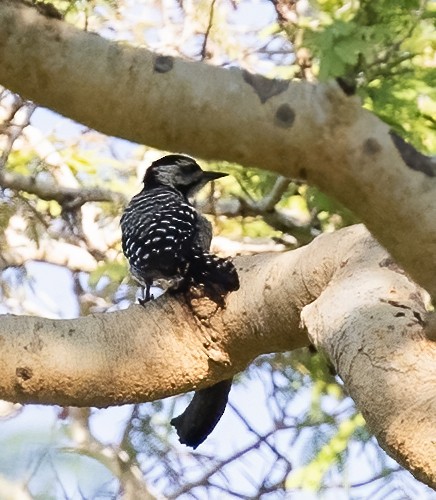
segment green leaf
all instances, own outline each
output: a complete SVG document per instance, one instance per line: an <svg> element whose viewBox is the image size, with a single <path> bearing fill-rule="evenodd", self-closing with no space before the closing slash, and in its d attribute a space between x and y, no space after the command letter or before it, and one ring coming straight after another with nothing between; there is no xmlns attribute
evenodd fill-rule
<svg viewBox="0 0 436 500"><path fill-rule="evenodd" d="M334 46L333 49L336 54L343 62L347 64L354 65L358 63L359 56L366 47L366 43L360 39L350 38L339 40Z"/></svg>

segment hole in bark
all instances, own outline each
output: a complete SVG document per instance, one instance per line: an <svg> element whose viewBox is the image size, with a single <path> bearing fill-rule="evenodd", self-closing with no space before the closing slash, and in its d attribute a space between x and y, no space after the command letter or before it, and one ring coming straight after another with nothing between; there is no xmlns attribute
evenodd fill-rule
<svg viewBox="0 0 436 500"><path fill-rule="evenodd" d="M369 138L364 142L363 146L363 150L364 154L371 156L372 156L381 151L381 147L377 140L373 138Z"/></svg>
<svg viewBox="0 0 436 500"><path fill-rule="evenodd" d="M33 374L31 369L27 367L18 367L16 370L16 376L24 381L26 381L30 379L31 378Z"/></svg>
<svg viewBox="0 0 436 500"><path fill-rule="evenodd" d="M170 56L157 56L155 59L154 66L154 70L159 73L165 73L171 70L172 70L174 63L174 59Z"/></svg>
<svg viewBox="0 0 436 500"><path fill-rule="evenodd" d="M288 128L292 126L295 119L295 113L291 107L287 104L283 104L278 107L275 115L276 119L276 124L281 127Z"/></svg>
<svg viewBox="0 0 436 500"><path fill-rule="evenodd" d="M417 311L413 311L413 314L415 318L416 318L419 323L419 324L424 325L425 323L421 315Z"/></svg>

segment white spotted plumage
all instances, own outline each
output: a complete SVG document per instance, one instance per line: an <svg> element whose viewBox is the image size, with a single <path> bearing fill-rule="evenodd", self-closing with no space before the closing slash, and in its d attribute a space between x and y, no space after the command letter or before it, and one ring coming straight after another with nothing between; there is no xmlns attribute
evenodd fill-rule
<svg viewBox="0 0 436 500"><path fill-rule="evenodd" d="M201 284L209 281L222 284L226 292L237 289L239 285L236 271L230 260L223 259L208 253L212 235L211 224L192 206L188 198L209 181L224 175L219 173L202 171L193 159L179 155L170 155L153 163L146 173L143 190L132 198L121 219L123 251L129 261L132 274L139 283L148 289L153 281L164 278L178 282L187 278L194 283Z"/></svg>

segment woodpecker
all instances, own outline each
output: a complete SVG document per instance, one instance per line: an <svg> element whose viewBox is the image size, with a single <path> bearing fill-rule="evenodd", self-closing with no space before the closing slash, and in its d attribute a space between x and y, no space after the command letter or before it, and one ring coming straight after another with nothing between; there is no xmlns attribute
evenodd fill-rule
<svg viewBox="0 0 436 500"><path fill-rule="evenodd" d="M142 191L133 197L121 218L122 240L122 249L129 262L132 276L145 290L144 303L151 299L150 288L153 283L165 281L167 289L174 292L186 290L192 285L200 287L214 300L221 301L226 294L239 289L239 280L237 272L230 259L221 258L209 252L212 236L212 227L209 221L196 210L189 200L210 181L226 176L227 174L202 170L195 160L187 156L177 154L166 156L152 163L145 173ZM170 421L175 426L181 442L195 448L210 434L223 414L227 402L232 380L225 380L211 387L198 391L184 413Z"/></svg>
<svg viewBox="0 0 436 500"><path fill-rule="evenodd" d="M212 236L212 227L209 221L196 210L189 200L200 189L210 181L226 176L224 173L203 171L193 158L182 155L168 155L152 163L144 177L142 191L133 197L121 218L122 240L123 251L129 262L131 274L139 284L145 288L145 301L150 299L150 288L153 282L164 279L169 289L177 290L190 285L201 285L219 290L222 296L239 288L239 279L232 262L209 253Z"/></svg>

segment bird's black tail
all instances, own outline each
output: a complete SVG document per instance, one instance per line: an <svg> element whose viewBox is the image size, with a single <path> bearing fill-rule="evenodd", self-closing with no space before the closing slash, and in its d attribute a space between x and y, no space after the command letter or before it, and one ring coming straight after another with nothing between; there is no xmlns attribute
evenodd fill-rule
<svg viewBox="0 0 436 500"><path fill-rule="evenodd" d="M220 382L212 386L196 392L193 398L188 406L182 414L172 419L171 423L176 429L180 442L195 449L205 440L214 429L224 412L228 399L228 395L231 389L232 379L228 379Z"/></svg>
<svg viewBox="0 0 436 500"><path fill-rule="evenodd" d="M221 258L213 254L199 250L195 251L188 271L192 281L196 284L210 285L213 284L219 287L223 294L238 290L240 285L238 275L235 267L231 260L227 258Z"/></svg>
<svg viewBox="0 0 436 500"><path fill-rule="evenodd" d="M210 387L197 391L185 411L180 415L172 419L171 423L176 429L180 442L195 449L199 445L205 440L214 429L224 412L228 399L228 395L231 389L232 379L228 379L220 382ZM228 293L239 289L239 278L235 267L230 259L225 259L206 252L198 246L193 247L185 283L203 286L207 295L219 304L223 303L223 298Z"/></svg>

